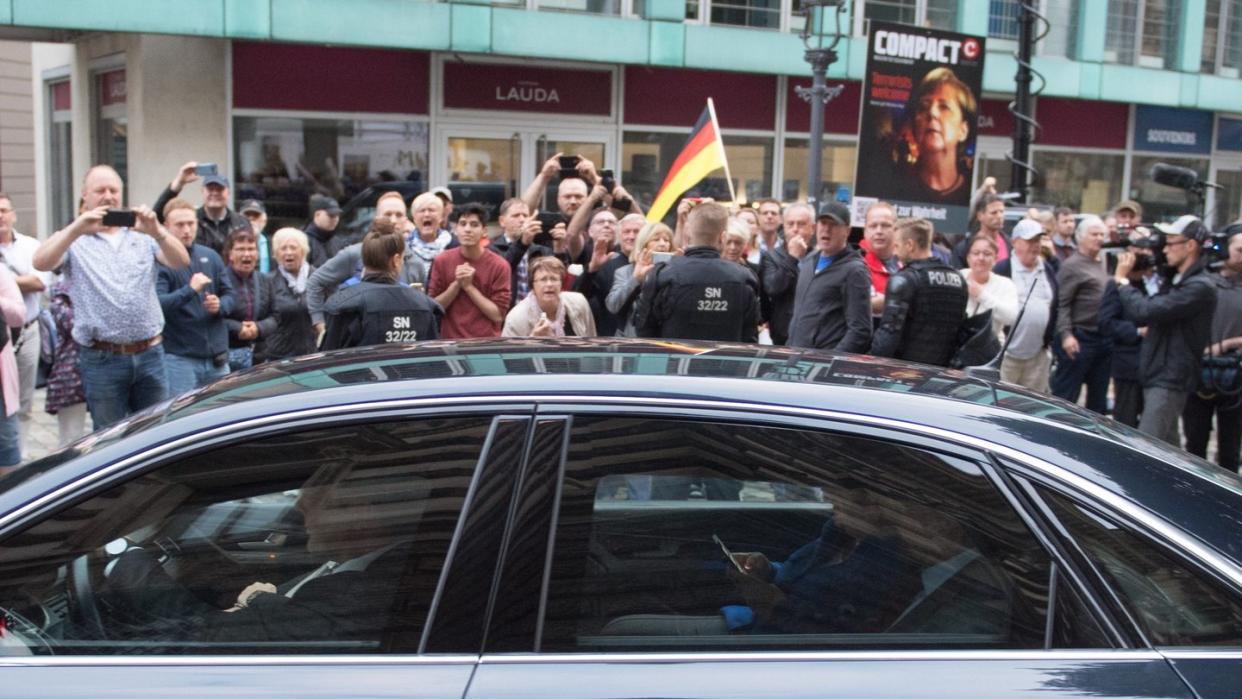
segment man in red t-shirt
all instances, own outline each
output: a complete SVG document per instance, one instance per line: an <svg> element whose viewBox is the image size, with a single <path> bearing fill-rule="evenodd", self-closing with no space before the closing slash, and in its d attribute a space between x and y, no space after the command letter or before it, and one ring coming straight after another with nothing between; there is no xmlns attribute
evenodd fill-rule
<svg viewBox="0 0 1242 699"><path fill-rule="evenodd" d="M460 247L446 249L436 256L431 271L428 292L444 309L440 335L443 339L457 339L499 336L511 296L511 271L506 259L481 245L486 233L487 213L478 204L467 204L457 208L455 230Z"/></svg>
<svg viewBox="0 0 1242 699"><path fill-rule="evenodd" d="M872 287L871 309L873 317L878 319L883 313L888 281L891 275L900 270L900 264L894 250L894 238L896 215L893 205L884 201L878 201L869 206L865 215L864 230L864 239L860 245L864 253L863 258L871 275Z"/></svg>

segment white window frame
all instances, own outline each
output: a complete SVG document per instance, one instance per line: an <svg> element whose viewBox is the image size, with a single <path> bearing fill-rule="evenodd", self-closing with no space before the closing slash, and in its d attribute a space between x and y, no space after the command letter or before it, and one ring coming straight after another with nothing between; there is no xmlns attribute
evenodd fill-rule
<svg viewBox="0 0 1242 699"><path fill-rule="evenodd" d="M1106 49L1104 61L1110 63L1166 70L1172 69L1177 60L1176 51L1169 51L1173 46L1165 46L1166 54L1158 57L1144 54L1143 50L1144 32L1147 16L1146 7L1148 0L1135 0L1137 8L1135 19L1134 52L1134 63L1127 63L1122 61L1120 56ZM1169 9L1176 11L1180 10L1180 4L1186 0L1168 0L1177 4ZM1179 18L1174 17L1168 23L1176 27ZM1107 26L1103 29L1107 33ZM1166 43L1172 43L1165 39Z"/></svg>
<svg viewBox="0 0 1242 699"><path fill-rule="evenodd" d="M1232 0L1220 0L1220 8L1216 33L1215 55L1212 59L1213 71L1208 74L1229 78L1237 78L1242 77L1242 66L1224 66L1224 60L1228 42L1230 38L1229 33L1229 24L1232 17ZM1238 36L1237 40L1242 43L1242 36Z"/></svg>
<svg viewBox="0 0 1242 699"><path fill-rule="evenodd" d="M854 0L853 6L854 36L861 36L865 35L866 21L865 16L867 3L871 0ZM927 26L927 20L928 0L914 0L915 4L915 26Z"/></svg>

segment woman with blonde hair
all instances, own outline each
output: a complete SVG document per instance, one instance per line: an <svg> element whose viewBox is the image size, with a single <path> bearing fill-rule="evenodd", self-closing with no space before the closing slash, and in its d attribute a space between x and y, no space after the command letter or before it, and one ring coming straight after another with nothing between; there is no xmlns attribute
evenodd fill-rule
<svg viewBox="0 0 1242 699"><path fill-rule="evenodd" d="M507 337L556 337L571 336L588 337L598 334L588 300L580 293L562 290L566 269L559 259L549 254L531 260L528 267L531 292L507 314L501 335Z"/></svg>
<svg viewBox="0 0 1242 699"><path fill-rule="evenodd" d="M640 290L647 276L655 264L654 254L673 252L673 231L663 223L649 223L639 232L630 259L632 263L618 269L614 276L613 284L605 300L605 304L608 311L618 316L620 321L617 336L636 337L637 333L633 321L633 310Z"/></svg>
<svg viewBox="0 0 1242 699"><path fill-rule="evenodd" d="M278 230L272 237L272 253L277 263L276 268L268 275L272 302L272 314L277 320L277 329L269 335L265 343L266 357L270 360L288 358L315 352L317 348L317 334L312 324L307 305L306 292L307 281L314 268L307 259L310 251L309 240L304 232L295 228L288 227Z"/></svg>

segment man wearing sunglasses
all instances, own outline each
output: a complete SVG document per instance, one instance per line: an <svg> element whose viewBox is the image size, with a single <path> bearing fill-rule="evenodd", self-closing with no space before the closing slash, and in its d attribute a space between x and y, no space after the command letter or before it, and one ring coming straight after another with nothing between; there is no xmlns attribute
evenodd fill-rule
<svg viewBox="0 0 1242 699"><path fill-rule="evenodd" d="M1157 224L1156 228L1165 235L1164 252L1167 266L1176 273L1163 293L1150 297L1130 285L1128 275L1135 262L1135 254L1128 252L1120 254L1114 276L1125 316L1138 325L1148 327L1141 349L1139 379L1143 387L1144 408L1139 423L1140 430L1179 447L1178 421L1190 392L1194 391L1199 382L1202 356L1209 340L1217 290L1207 269L1208 261L1201 252L1211 233L1198 217L1186 215L1169 224Z"/></svg>

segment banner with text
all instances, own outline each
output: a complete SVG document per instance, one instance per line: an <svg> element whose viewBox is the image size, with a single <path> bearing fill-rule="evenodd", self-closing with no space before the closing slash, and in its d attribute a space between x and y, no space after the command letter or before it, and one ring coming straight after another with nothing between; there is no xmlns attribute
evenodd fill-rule
<svg viewBox="0 0 1242 699"><path fill-rule="evenodd" d="M873 21L870 25L866 73L862 101L853 218L854 225L862 226L866 208L879 199L894 203L899 217L922 217L931 221L939 233L965 233L967 229L984 61L984 38L955 33Z"/></svg>

